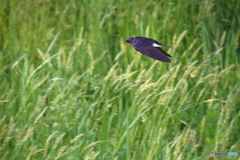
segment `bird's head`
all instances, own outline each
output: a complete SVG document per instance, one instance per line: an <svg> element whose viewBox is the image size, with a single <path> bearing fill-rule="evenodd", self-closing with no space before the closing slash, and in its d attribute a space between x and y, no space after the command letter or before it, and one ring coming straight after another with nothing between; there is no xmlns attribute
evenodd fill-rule
<svg viewBox="0 0 240 160"><path fill-rule="evenodd" d="M130 38L124 41L124 42L130 45L134 45L133 44L135 40L135 38Z"/></svg>

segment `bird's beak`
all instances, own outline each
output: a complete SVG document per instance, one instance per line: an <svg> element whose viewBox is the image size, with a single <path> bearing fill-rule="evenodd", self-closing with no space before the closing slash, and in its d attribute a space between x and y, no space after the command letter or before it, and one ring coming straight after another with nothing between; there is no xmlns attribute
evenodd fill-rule
<svg viewBox="0 0 240 160"><path fill-rule="evenodd" d="M126 43L130 45L131 45L131 44L125 41L123 42Z"/></svg>

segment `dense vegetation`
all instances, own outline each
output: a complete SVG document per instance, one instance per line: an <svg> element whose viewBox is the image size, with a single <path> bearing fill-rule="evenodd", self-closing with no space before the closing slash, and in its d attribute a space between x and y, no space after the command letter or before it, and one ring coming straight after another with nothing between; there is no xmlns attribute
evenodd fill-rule
<svg viewBox="0 0 240 160"><path fill-rule="evenodd" d="M149 0L145 1L135 0L118 1L114 0L77 1L31 0L16 1L12 0L1 0L0 18L0 115L0 153L1 159L12 159L16 160L33 159L63 159L74 160L78 159L137 160L210 159L210 152L240 152L240 70L239 66L240 18L240 3L235 0L167 0ZM172 63L161 63L139 53L130 46L122 42L133 36L141 36L153 38L174 49L165 49L172 57ZM238 159L238 155L230 159Z"/></svg>

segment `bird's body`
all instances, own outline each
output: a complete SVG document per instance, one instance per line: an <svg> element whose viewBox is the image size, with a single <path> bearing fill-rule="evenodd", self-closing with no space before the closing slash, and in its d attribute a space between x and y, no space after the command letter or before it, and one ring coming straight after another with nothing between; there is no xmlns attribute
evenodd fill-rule
<svg viewBox="0 0 240 160"><path fill-rule="evenodd" d="M170 62L171 60L167 57L171 57L171 55L170 55L160 48L161 47L163 47L170 48L170 47L163 45L157 41L156 40L144 37L134 37L126 40L125 43L127 43L133 46L136 50L145 55L154 59L165 62Z"/></svg>

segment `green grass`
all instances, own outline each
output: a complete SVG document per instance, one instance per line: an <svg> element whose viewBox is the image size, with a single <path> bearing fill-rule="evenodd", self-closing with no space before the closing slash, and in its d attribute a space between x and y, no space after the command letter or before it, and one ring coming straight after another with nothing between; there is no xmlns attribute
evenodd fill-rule
<svg viewBox="0 0 240 160"><path fill-rule="evenodd" d="M141 1L137 0L127 1L105 1L101 0L91 1L34 1L30 0L18 1L11 0L5 1L1 0L0 19L0 120L0 156L2 160L39 159L49 160L56 159L63 159L74 160L78 159L133 160L212 159L209 155L211 151L220 152L240 152L240 124L240 65L239 61L240 25L240 3L236 1L211 0L159 1L155 0ZM172 55L172 62L168 64L153 60L139 53L130 46L123 43L124 40L136 36L143 36L153 38L174 49L165 50ZM233 156L228 159L238 159L240 156ZM224 159L227 157L215 157L215 159Z"/></svg>

